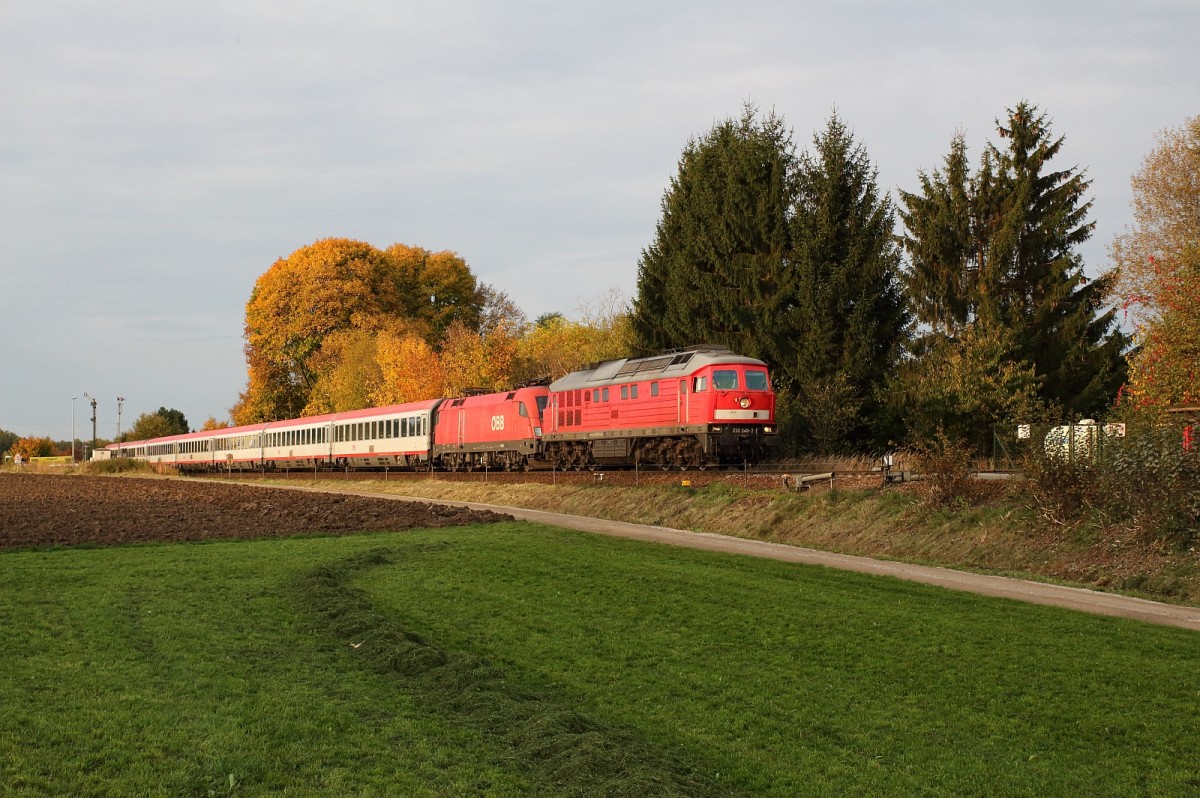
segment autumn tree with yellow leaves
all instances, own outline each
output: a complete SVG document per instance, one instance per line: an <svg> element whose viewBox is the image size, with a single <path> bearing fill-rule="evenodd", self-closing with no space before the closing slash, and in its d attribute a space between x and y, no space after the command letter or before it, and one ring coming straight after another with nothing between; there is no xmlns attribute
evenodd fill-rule
<svg viewBox="0 0 1200 798"><path fill-rule="evenodd" d="M55 444L50 438L40 437L22 437L15 441L9 450L9 455L15 456L19 455L27 462L34 457L46 457L55 455Z"/></svg>
<svg viewBox="0 0 1200 798"><path fill-rule="evenodd" d="M631 338L628 307L616 292L611 292L591 307L582 307L583 319L574 322L552 313L546 323L531 326L505 292L479 284L463 259L451 252L434 252L398 243L382 250L364 242L331 238L301 248L276 262L258 280L247 305L245 329L248 384L230 415L236 425L461 395L475 390L500 391L537 377L557 378L590 362L629 355Z"/></svg>
<svg viewBox="0 0 1200 798"><path fill-rule="evenodd" d="M246 309L245 334L249 384L230 413L236 424L242 424L366 406L383 391L381 366L376 357L381 336L417 336L436 349L453 323L478 327L482 299L476 279L463 259L450 252L432 253L424 249L397 244L385 250L354 240L331 238L315 242L279 260L257 280Z"/></svg>
<svg viewBox="0 0 1200 798"><path fill-rule="evenodd" d="M1137 325L1135 341L1138 345L1130 357L1130 375L1122 396L1138 407L1200 403L1200 117L1194 117L1179 128L1159 132L1156 147L1146 158L1140 171L1132 177L1134 226L1115 238L1110 250L1119 272L1114 301L1123 306Z"/></svg>
<svg viewBox="0 0 1200 798"><path fill-rule="evenodd" d="M633 329L628 307L616 292L608 292L595 306L582 308L582 318L577 321L568 320L560 314L549 314L541 319L521 338L518 348L518 373L521 381L543 376L553 380L591 363L627 357L633 352Z"/></svg>

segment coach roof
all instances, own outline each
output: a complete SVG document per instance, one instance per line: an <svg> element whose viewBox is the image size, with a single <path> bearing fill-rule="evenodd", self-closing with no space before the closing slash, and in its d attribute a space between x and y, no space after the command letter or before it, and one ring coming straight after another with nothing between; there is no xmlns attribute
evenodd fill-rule
<svg viewBox="0 0 1200 798"><path fill-rule="evenodd" d="M558 392L616 384L685 376L705 366L723 364L753 365L766 368L762 361L737 355L727 348L708 346L700 346L639 359L619 359L590 365L564 376L550 385L551 392Z"/></svg>

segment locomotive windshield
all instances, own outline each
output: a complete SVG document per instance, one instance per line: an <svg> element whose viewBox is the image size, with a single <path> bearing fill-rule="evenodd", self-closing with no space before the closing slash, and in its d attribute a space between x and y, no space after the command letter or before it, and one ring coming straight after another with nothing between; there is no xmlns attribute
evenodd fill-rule
<svg viewBox="0 0 1200 798"><path fill-rule="evenodd" d="M768 391L768 384L767 375L765 371L748 370L745 373L746 390L755 391Z"/></svg>
<svg viewBox="0 0 1200 798"><path fill-rule="evenodd" d="M738 373L734 370L722 370L718 369L713 371L713 385L716 390L737 390L738 386Z"/></svg>

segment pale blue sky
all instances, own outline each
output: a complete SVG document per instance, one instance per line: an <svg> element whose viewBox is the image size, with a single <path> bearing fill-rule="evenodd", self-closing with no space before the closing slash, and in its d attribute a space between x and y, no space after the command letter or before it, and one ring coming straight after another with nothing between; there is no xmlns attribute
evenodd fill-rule
<svg viewBox="0 0 1200 798"><path fill-rule="evenodd" d="M937 167L956 129L964 131L974 162L1004 110L1025 98L1041 106L1067 141L1062 166L1083 166L1093 181L1095 239L1082 251L1092 273L1107 267L1107 244L1129 221L1129 180L1161 131L1200 113L1200 60L1195 43L1200 4L1191 0L1129 2L615 2L360 2L0 0L0 429L67 439L74 395L76 435L91 438L84 390L99 398L99 436L117 433L116 395L125 395L123 426L161 406L180 409L195 427L211 416L224 418L245 384L242 315L254 280L277 259L321 237L351 237L384 247L396 242L461 254L481 280L508 292L531 318L552 310L572 315L614 287L632 298L638 257L653 235L662 196L686 142L751 101L782 115L803 147L835 108L876 163L884 190L915 189L917 170Z"/></svg>

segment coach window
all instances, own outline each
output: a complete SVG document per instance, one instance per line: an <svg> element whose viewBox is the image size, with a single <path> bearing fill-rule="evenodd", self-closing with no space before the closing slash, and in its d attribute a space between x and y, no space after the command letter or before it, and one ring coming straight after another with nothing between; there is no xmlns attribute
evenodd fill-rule
<svg viewBox="0 0 1200 798"><path fill-rule="evenodd" d="M696 393L705 391L707 386L707 377L702 376L694 377L693 388L693 392Z"/></svg>

